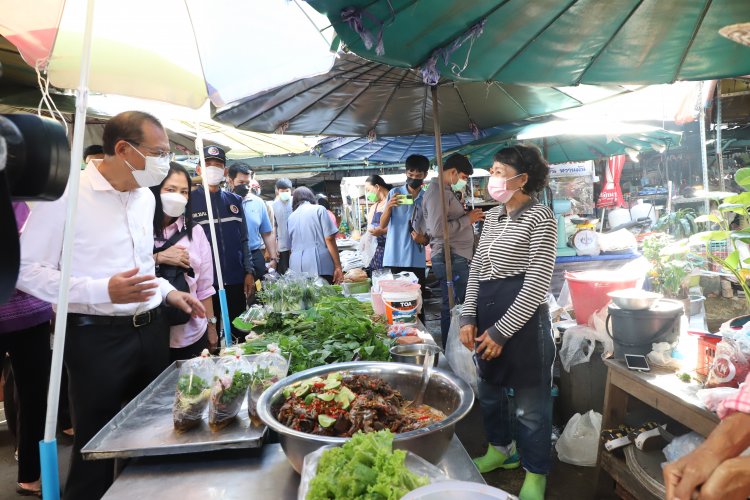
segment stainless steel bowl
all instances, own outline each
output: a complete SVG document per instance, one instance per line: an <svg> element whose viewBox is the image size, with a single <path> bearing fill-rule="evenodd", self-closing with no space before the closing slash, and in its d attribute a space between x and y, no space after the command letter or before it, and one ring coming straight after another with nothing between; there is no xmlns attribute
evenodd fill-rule
<svg viewBox="0 0 750 500"><path fill-rule="evenodd" d="M405 345L395 345L390 348L391 357L394 361L402 363L414 364L420 366L424 365L424 360L427 354L431 352L434 357L434 361L433 366L437 367L438 363L439 355L442 351L442 349L436 345L428 344L409 344Z"/></svg>
<svg viewBox="0 0 750 500"><path fill-rule="evenodd" d="M281 380L263 392L257 404L258 415L266 425L278 433L281 446L294 469L299 473L302 469L303 459L309 453L325 445L343 443L350 438L320 436L293 430L281 424L276 418L275 412L283 399L282 391L286 387L298 381L316 376L325 377L331 372L346 371L355 374L365 374L382 378L398 390L408 400L415 396L420 384L422 367L402 363L380 362L349 362L323 366L300 372ZM432 369L423 403L430 405L446 414L446 419L418 430L396 434L393 447L410 451L433 463L439 462L449 445L454 433L456 423L467 415L471 409L474 401L474 394L469 385L454 375L439 369Z"/></svg>
<svg viewBox="0 0 750 500"><path fill-rule="evenodd" d="M662 294L647 291L635 288L630 288L609 292L608 295L615 305L622 309L631 310L645 310L651 308L658 299L664 298Z"/></svg>

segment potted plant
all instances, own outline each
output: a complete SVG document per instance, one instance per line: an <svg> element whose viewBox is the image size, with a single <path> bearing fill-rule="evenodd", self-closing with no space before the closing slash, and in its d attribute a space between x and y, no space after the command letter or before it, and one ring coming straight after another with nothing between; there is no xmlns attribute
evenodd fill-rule
<svg viewBox="0 0 750 500"><path fill-rule="evenodd" d="M700 268L705 262L691 250L687 239L676 241L672 236L662 233L655 233L645 238L643 244L643 255L653 265L649 274L650 283L653 289L668 298L684 300L688 298L689 278L695 269ZM686 306L686 312L689 306L689 302Z"/></svg>
<svg viewBox="0 0 750 500"><path fill-rule="evenodd" d="M750 168L741 168L735 174L735 182L746 191L742 193L724 198L718 208L719 214L702 215L694 220L699 223L705 223L710 226L718 226L718 230L705 231L691 236L691 242L705 244L707 248L707 254L710 259L718 264L732 275L743 291L748 311L750 311L750 286L747 281L750 276L750 259L747 255L746 245L750 243L750 228L747 227L750 222L750 214L748 210L750 204L750 172ZM727 242L728 250L726 257L717 254L711 250L711 242ZM750 316L743 316L744 321L750 320ZM732 229L739 226L744 229ZM732 323L737 324L736 317Z"/></svg>
<svg viewBox="0 0 750 500"><path fill-rule="evenodd" d="M677 239L686 238L698 232L698 227L696 223L697 214L691 207L670 212L660 217L653 226L654 231L663 231Z"/></svg>

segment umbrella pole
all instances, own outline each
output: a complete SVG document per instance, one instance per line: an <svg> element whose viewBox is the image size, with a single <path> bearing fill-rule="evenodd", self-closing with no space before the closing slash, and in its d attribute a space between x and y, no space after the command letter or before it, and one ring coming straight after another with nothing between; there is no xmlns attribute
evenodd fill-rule
<svg viewBox="0 0 750 500"><path fill-rule="evenodd" d="M726 188L725 186L723 157L722 134L722 113L721 90L721 80L717 81L716 94L716 131L715 152L717 157L719 172L719 190L723 192Z"/></svg>
<svg viewBox="0 0 750 500"><path fill-rule="evenodd" d="M701 158L704 198L704 206L705 214L710 214L710 205L708 196L709 192L708 164L707 157L706 132L705 121L706 117L705 112L705 107L703 101L703 96L704 82L700 82L699 89L699 98L698 102L699 110L699 122L700 138Z"/></svg>
<svg viewBox="0 0 750 500"><path fill-rule="evenodd" d="M202 175L202 180L207 208L214 261L219 289L218 291L223 329L224 329L225 344L228 349L232 345L231 326L228 310L226 295L223 282L223 277L221 269L221 262L219 254L215 225L214 213L208 183L207 185L205 158L203 150L203 142L201 129L199 121L197 119L195 123L196 131L195 145L198 152Z"/></svg>
<svg viewBox="0 0 750 500"><path fill-rule="evenodd" d="M67 210L60 264L60 285L58 294L52 358L50 371L44 439L39 443L42 491L44 498L55 500L60 499L60 485L56 439L57 415L68 311L68 293L70 278L72 254L80 179L80 158L82 158L88 96L88 81L90 70L90 61L94 7L94 0L87 0L79 82L76 98L76 107L67 194Z"/></svg>
<svg viewBox="0 0 750 500"><path fill-rule="evenodd" d="M431 86L432 97L436 156L438 167L438 178L441 207L441 214L443 231L444 247L444 255L446 270L446 280L450 310L452 310L455 304L453 276L449 231L447 217L447 203L444 186L444 179L442 149L439 114L438 95L437 86Z"/></svg>

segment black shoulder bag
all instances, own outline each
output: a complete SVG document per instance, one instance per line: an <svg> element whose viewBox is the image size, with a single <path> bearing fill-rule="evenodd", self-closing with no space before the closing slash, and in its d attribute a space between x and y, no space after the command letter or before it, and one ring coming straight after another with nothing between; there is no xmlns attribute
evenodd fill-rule
<svg viewBox="0 0 750 500"><path fill-rule="evenodd" d="M185 268L169 264L156 265L156 276L166 279L176 290L187 293L191 293L186 278L186 274L194 278L194 272L192 268ZM190 319L191 315L177 308L164 304L163 310L167 323L171 326L186 324ZM183 237L187 234L190 228L186 227L172 236L159 248L154 247L154 254L159 253L166 250L174 245Z"/></svg>

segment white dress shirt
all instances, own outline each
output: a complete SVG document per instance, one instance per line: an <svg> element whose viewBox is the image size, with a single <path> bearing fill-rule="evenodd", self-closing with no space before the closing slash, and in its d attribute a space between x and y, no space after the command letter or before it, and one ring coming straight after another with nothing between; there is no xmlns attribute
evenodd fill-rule
<svg viewBox="0 0 750 500"><path fill-rule="evenodd" d="M140 275L155 275L155 265L153 257L153 220L155 204L152 192L146 188L123 192L115 190L96 168L102 160L91 160L81 174L72 257L68 300L70 313L116 316L128 316L158 307L162 301L174 288L166 280L158 279L159 287L146 303L112 304L108 290L109 279L116 274L137 267ZM57 303L61 275L60 265L68 195L67 191L60 199L52 202L40 202L35 204L23 230L21 238L21 264L17 288L50 303Z"/></svg>

